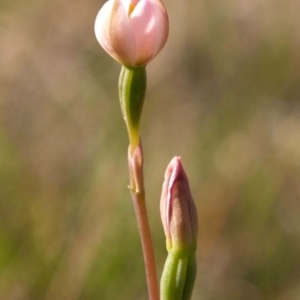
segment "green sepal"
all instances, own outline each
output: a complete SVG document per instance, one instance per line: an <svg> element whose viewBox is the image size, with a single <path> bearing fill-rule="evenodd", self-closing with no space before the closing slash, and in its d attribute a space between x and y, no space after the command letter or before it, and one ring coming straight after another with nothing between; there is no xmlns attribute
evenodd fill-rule
<svg viewBox="0 0 300 300"><path fill-rule="evenodd" d="M128 68L122 65L122 67L119 79L119 95L121 108L122 112L127 128L131 145L135 148L139 142L139 130L140 122L146 89L146 84L147 80L146 75L146 71L145 67L133 68Z"/></svg>
<svg viewBox="0 0 300 300"><path fill-rule="evenodd" d="M192 294L195 281L197 272L197 265L196 261L195 254L193 254L189 256L187 264L186 273L185 282L182 294L182 300L187 300L191 299Z"/></svg>
<svg viewBox="0 0 300 300"><path fill-rule="evenodd" d="M169 252L163 271L161 279L160 289L160 293L161 300L190 300L192 293L195 280L196 276L196 270L197 266L195 257L195 253L179 252L169 251Z"/></svg>

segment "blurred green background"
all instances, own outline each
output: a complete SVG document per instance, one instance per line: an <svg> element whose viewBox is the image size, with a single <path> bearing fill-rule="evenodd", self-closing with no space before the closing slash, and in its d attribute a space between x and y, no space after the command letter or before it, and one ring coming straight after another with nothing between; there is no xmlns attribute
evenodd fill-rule
<svg viewBox="0 0 300 300"><path fill-rule="evenodd" d="M164 170L173 155L181 155L198 209L199 221L198 275L192 300L300 300L300 35L299 0L217 0L177 1L165 0L171 22L169 41L161 54L148 67L148 87L142 122L142 134L145 156L145 177L150 222L152 227L159 275L166 257L165 242L159 215L159 201ZM119 106L117 83L120 67L100 48L94 36L93 25L97 12L105 1L61 0L1 0L0 7L0 300L110 300L147 299L147 295L141 249L133 209L127 187L128 179L126 154L128 141Z"/></svg>

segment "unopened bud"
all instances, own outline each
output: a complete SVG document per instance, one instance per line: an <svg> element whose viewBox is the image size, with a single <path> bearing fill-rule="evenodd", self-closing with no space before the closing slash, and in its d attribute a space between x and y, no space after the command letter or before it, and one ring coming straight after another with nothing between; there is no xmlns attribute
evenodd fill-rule
<svg viewBox="0 0 300 300"><path fill-rule="evenodd" d="M165 173L165 179L162 191L160 208L162 221L166 237L168 255L161 278L160 295L160 300L190 300L196 276L197 265L195 255L197 244L198 221L196 208L191 194L187 177L182 165L180 157L174 157L169 164Z"/></svg>
<svg viewBox="0 0 300 300"><path fill-rule="evenodd" d="M97 40L107 53L120 63L128 67L132 68L144 66L150 62L163 48L167 40L169 29L169 25L168 16L165 8L160 0L109 0L102 7L97 16L95 23L95 32Z"/></svg>
<svg viewBox="0 0 300 300"><path fill-rule="evenodd" d="M188 250L192 249L195 251L197 244L197 238L198 224L197 211L191 194L187 177L182 165L180 157L174 157L169 164L165 173L165 179L163 185L160 205L161 217L166 237L167 247L168 250Z"/></svg>

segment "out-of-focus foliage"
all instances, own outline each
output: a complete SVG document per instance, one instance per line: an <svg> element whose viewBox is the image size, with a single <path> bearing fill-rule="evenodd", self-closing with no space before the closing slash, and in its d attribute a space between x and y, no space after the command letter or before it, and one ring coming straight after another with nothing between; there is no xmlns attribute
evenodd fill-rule
<svg viewBox="0 0 300 300"><path fill-rule="evenodd" d="M166 48L148 67L148 88L142 123L142 133L145 156L145 174L149 214L155 245L159 273L166 257L163 232L159 217L159 201L164 169L173 155L182 155L199 213L198 274L193 300L300 300L300 36L299 0L166 1L170 22L170 36ZM97 43L93 31L94 18L104 1L62 0L45 1L41 0L13 1L0 1L0 300L78 300L147 299L141 249L127 185L128 180L126 159L127 137L118 102L117 85L120 66L107 56Z"/></svg>

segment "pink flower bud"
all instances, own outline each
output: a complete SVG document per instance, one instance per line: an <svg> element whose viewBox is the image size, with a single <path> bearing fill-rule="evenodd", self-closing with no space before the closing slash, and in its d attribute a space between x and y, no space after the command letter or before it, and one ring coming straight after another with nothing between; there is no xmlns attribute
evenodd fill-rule
<svg viewBox="0 0 300 300"><path fill-rule="evenodd" d="M161 217L166 237L168 250L188 250L192 249L195 250L197 245L197 238L198 224L197 211L191 194L187 177L182 165L180 157L174 157L169 164L165 173L165 179L163 185L160 205Z"/></svg>
<svg viewBox="0 0 300 300"><path fill-rule="evenodd" d="M95 25L95 32L97 40L107 53L120 63L128 67L136 67L143 66L150 62L160 51L165 45L168 35L168 17L165 8L160 0L110 0L103 5L96 18Z"/></svg>

